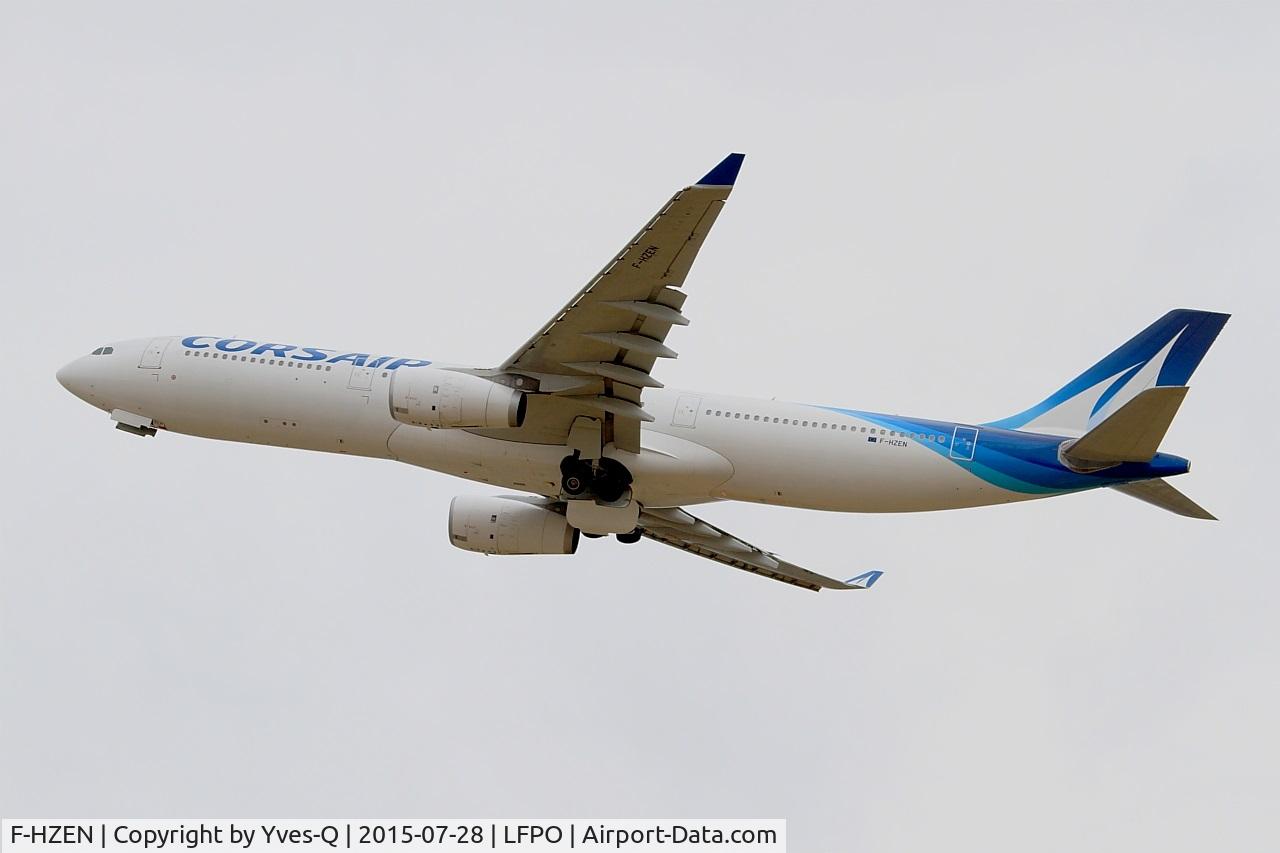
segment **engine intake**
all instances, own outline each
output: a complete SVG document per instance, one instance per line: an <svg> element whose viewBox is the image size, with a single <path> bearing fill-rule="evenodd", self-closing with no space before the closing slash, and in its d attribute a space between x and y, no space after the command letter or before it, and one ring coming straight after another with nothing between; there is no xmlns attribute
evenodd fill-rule
<svg viewBox="0 0 1280 853"><path fill-rule="evenodd" d="M486 497L458 496L452 500L449 513L449 534L451 544L461 549L474 552L499 555L571 554L576 551L580 536L579 531L569 525L564 515L554 512L530 498L515 496Z"/></svg>
<svg viewBox="0 0 1280 853"><path fill-rule="evenodd" d="M524 393L477 376L432 368L419 368L411 371L400 370L394 373L390 390L392 414L397 421L411 425L438 428L507 428L520 426L524 419L527 403Z"/></svg>

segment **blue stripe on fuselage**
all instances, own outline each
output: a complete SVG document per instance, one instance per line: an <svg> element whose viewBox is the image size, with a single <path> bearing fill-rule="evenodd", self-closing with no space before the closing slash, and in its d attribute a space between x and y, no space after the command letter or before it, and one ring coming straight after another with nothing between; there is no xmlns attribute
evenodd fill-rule
<svg viewBox="0 0 1280 853"><path fill-rule="evenodd" d="M1190 468L1187 459L1161 452L1149 463L1124 463L1091 473L1073 471L1062 464L1058 455L1059 447L1068 438L992 427L880 414L827 406L815 407L867 421L897 432L909 440L911 435L944 435L943 443L920 438L911 439L989 483L1012 492L1044 495L1075 491L1184 473ZM972 460L952 457L952 440L957 427L977 430L976 448Z"/></svg>

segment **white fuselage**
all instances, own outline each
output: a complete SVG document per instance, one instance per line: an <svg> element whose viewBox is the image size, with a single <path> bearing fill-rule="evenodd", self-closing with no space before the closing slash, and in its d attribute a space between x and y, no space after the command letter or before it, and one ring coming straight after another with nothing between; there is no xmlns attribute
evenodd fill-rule
<svg viewBox="0 0 1280 853"><path fill-rule="evenodd" d="M395 370L422 369L414 366L366 366L183 347L178 337L117 342L110 355L87 356L62 369L58 379L78 396L108 412L122 411L149 419L159 428L194 436L394 460L499 487L552 496L558 495L564 446L497 439L463 429L434 429L401 423L391 415L390 394ZM1042 496L1007 490L980 478L931 445L951 440L954 424L931 421L908 437L854 414L810 405L665 389L646 390L643 406L656 420L644 424L639 455L608 449L605 454L623 462L634 476L634 496L646 507L672 507L722 499L836 511L873 512L923 511L1011 502Z"/></svg>

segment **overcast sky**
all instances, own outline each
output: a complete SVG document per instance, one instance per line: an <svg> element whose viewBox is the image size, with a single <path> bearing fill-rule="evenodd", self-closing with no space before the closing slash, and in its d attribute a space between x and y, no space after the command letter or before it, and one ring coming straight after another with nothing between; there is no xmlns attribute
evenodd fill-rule
<svg viewBox="0 0 1280 853"><path fill-rule="evenodd" d="M0 281L8 380L3 422L0 811L5 816L787 817L793 850L1274 850L1280 758L1273 474L1280 165L1280 13L1275 4L972 4L835 4L15 3L0 4ZM959 420L991 420L1025 408L1173 306L1233 312L1163 447L1195 461L1177 485L1224 521L1196 523L1110 492L951 513L866 517L730 504L705 509L706 518L824 574L887 570L873 592L809 594L645 542L586 541L575 558L485 558L451 548L444 528L450 496L493 490L393 463L205 441L172 434L137 440L57 385L55 369L109 340L178 333L279 339L493 366L526 340L669 196L733 150L748 153L736 190L687 281L689 327L672 332L679 360L661 365L666 384Z"/></svg>

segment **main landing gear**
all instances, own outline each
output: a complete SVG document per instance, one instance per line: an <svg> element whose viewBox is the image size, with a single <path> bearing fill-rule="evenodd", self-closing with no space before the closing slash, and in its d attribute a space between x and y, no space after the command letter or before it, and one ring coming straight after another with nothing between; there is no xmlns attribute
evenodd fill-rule
<svg viewBox="0 0 1280 853"><path fill-rule="evenodd" d="M623 464L613 459L604 458L594 461L583 459L576 453L561 460L562 488L567 497L578 498L590 494L594 499L607 504L612 504L622 499L633 482L632 475Z"/></svg>
<svg viewBox="0 0 1280 853"><path fill-rule="evenodd" d="M588 536L618 535L621 541L636 541L640 507L632 494L633 476L624 464L615 459L605 458L601 455L594 458L584 458L585 449L577 445L571 454L563 458L560 463L562 495L568 524Z"/></svg>

